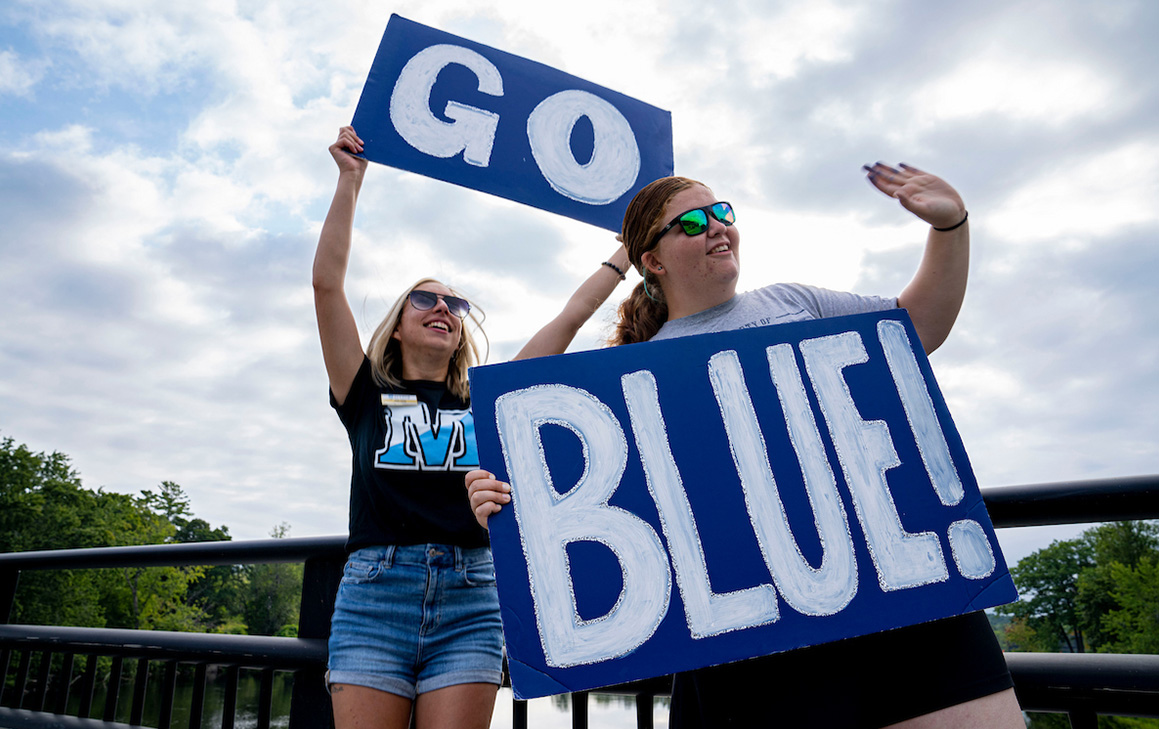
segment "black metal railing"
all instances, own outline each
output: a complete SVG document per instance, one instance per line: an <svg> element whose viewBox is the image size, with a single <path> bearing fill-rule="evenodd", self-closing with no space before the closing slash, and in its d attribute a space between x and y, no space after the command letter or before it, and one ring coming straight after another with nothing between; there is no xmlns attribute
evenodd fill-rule
<svg viewBox="0 0 1159 729"><path fill-rule="evenodd" d="M344 560L343 536L14 553L0 555L0 618L8 619L21 571L139 566L203 566L292 562L305 564L298 638L289 638L0 624L0 728L122 729L143 723L146 690L151 681L161 681L157 729L171 729L178 666L193 667L193 687L188 728L200 728L209 667L225 671L221 729L235 729L239 671L257 670L260 681L256 729L268 729L271 722L272 688L276 671L294 675L289 721L290 729L331 727L331 705L323 684L329 619ZM1095 729L1098 714L1159 716L1159 655L1006 653L1019 700L1024 710L1067 713L1074 729ZM981 489L996 528L1159 518L1159 475ZM651 729L654 698L670 693L670 676L599 690L606 693L635 697L638 729ZM112 660L102 716L91 717L98 656ZM588 727L588 692L571 694L572 727ZM135 674L128 701L128 724L116 721L125 664ZM515 701L513 729L527 727L527 704ZM71 698L80 698L76 717L64 714ZM77 656L86 656L84 671L73 670Z"/></svg>

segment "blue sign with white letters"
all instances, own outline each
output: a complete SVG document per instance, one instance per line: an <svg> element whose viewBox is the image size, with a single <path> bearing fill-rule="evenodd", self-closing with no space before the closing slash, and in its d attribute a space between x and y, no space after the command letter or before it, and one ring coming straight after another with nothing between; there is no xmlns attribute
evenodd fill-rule
<svg viewBox="0 0 1159 729"><path fill-rule="evenodd" d="M480 465L512 484L512 503L489 520L513 690L520 699L576 691L749 658L938 619L1011 602L1018 599L963 446L904 309L688 337L480 367L470 370Z"/></svg>
<svg viewBox="0 0 1159 729"><path fill-rule="evenodd" d="M628 203L637 191L652 180L673 174L671 117L670 113L549 67L391 15L351 124L365 144L363 154L367 159L510 199L618 232Z"/></svg>

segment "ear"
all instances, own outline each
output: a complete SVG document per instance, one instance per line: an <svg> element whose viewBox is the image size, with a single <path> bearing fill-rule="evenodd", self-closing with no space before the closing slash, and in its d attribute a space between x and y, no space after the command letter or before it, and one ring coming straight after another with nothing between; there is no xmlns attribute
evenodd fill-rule
<svg viewBox="0 0 1159 729"><path fill-rule="evenodd" d="M390 338L401 342L401 337L399 332L399 328L396 326L391 335L390 334Z"/></svg>
<svg viewBox="0 0 1159 729"><path fill-rule="evenodd" d="M652 249L643 253L641 257L641 262L646 270L654 275L663 275L663 267L658 257Z"/></svg>

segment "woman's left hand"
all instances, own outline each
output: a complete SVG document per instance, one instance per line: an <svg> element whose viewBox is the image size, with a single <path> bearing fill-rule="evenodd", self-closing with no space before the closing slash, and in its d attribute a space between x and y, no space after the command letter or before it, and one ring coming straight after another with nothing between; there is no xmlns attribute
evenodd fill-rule
<svg viewBox="0 0 1159 729"><path fill-rule="evenodd" d="M863 167L871 184L883 193L898 200L902 206L933 227L942 228L953 226L965 217L966 211L963 200L954 188L940 178L905 164L894 167L878 162Z"/></svg>

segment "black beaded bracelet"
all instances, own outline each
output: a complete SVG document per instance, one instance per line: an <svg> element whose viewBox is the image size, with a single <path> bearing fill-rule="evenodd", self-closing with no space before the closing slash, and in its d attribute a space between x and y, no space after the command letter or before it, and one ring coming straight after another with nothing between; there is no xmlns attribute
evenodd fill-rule
<svg viewBox="0 0 1159 729"><path fill-rule="evenodd" d="M609 261L606 261L601 264L610 268L614 271L619 275L620 280L625 280L626 276L623 270L621 270L618 266L614 264Z"/></svg>
<svg viewBox="0 0 1159 729"><path fill-rule="evenodd" d="M933 230L940 232L946 232L954 230L963 225L967 221L968 217L968 211L965 211L965 214L962 220L952 226L940 228L936 227L933 227Z"/></svg>

